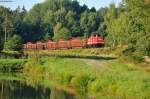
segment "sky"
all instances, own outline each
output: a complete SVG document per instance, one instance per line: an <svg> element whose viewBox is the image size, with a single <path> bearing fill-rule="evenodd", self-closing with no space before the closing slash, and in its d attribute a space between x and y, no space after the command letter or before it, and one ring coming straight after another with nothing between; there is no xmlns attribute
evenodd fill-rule
<svg viewBox="0 0 150 99"><path fill-rule="evenodd" d="M21 6L19 7L26 6L24 7L28 10L30 10L34 4L43 2L46 0L10 0L14 2L1 2L4 1L11 1L9 0L0 0L0 5L1 5L11 8L13 10L19 6ZM108 6L112 1L114 1L117 6L121 0L78 0L79 1L81 5L86 4L89 8L94 7L97 9L99 9L99 8Z"/></svg>

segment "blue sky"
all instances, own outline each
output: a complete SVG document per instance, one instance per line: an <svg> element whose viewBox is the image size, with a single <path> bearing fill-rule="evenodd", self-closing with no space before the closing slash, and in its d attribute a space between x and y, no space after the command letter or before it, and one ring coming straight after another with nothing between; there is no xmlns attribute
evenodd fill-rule
<svg viewBox="0 0 150 99"><path fill-rule="evenodd" d="M5 7L10 7L11 9L15 9L16 7L21 6L22 7L24 5L26 9L29 9L27 10L31 9L33 5L37 3L43 2L46 0L11 0L14 2L0 2L0 5L7 6ZM107 6L113 1L117 4L120 3L118 2L122 0L77 0L79 1L81 5L86 4L89 8L94 7L97 9L99 9L99 8ZM0 0L0 1L4 1L5 0Z"/></svg>

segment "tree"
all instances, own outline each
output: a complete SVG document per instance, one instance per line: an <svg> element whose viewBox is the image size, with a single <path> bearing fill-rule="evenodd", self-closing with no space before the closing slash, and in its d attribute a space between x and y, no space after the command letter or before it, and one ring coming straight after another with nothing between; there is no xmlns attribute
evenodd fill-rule
<svg viewBox="0 0 150 99"><path fill-rule="evenodd" d="M48 36L52 38L54 34L53 32L53 28L55 25L55 16L54 12L50 10L51 11L47 11L43 17L44 17L43 22L44 20L43 27L43 31L44 29L43 34L46 33L44 36L47 35ZM46 37L44 37L44 38L45 38Z"/></svg>
<svg viewBox="0 0 150 99"><path fill-rule="evenodd" d="M85 12L81 14L80 23L81 28L83 33L84 33L84 36L89 36L93 33L97 31L100 23L100 19L97 13L95 12L85 11Z"/></svg>
<svg viewBox="0 0 150 99"><path fill-rule="evenodd" d="M92 12L96 12L96 11L95 7L93 7L89 10Z"/></svg>
<svg viewBox="0 0 150 99"><path fill-rule="evenodd" d="M72 37L81 37L85 35L83 34L85 33L81 32L81 28L79 24L77 24L77 23L73 25L70 29L70 30Z"/></svg>
<svg viewBox="0 0 150 99"><path fill-rule="evenodd" d="M2 51L3 47L3 42L1 36L0 38L0 51Z"/></svg>
<svg viewBox="0 0 150 99"><path fill-rule="evenodd" d="M127 28L129 36L129 40L130 46L131 47L135 49L135 51L139 51L143 53L145 55L150 55L150 45L149 47L150 41L150 33L149 35L150 31L150 16L149 18L150 14L150 7L149 5L150 3L146 1L148 0L141 0L137 1L133 0L126 0L127 9L128 15L128 25L129 27Z"/></svg>
<svg viewBox="0 0 150 99"><path fill-rule="evenodd" d="M44 11L43 13L41 7L43 6L41 4L38 4L34 5L34 6L27 14L24 19L24 23L26 23L27 27L26 25L27 31L27 35L28 37L26 38L30 38L30 41L33 41L42 40L42 39L44 35L44 30L43 25L44 27L43 22L43 15Z"/></svg>
<svg viewBox="0 0 150 99"><path fill-rule="evenodd" d="M25 31L24 30L25 27L24 26L23 20L27 12L25 8L23 6L22 10L19 6L17 9L13 11L13 16L12 14L13 21L15 32L16 33L19 35L23 35Z"/></svg>
<svg viewBox="0 0 150 99"><path fill-rule="evenodd" d="M98 10L98 15L100 19L99 18L100 21L98 29L96 32L97 33L102 36L106 37L107 35L106 29L107 27L105 23L105 17L107 14L108 10L107 6L106 8L102 8Z"/></svg>
<svg viewBox="0 0 150 99"><path fill-rule="evenodd" d="M12 11L9 9L2 6L0 6L0 14L1 12L0 17L0 49L3 49L5 39L7 39L4 37L8 36L6 37L13 35L14 31L14 26L13 22L12 18L13 20L12 15Z"/></svg>
<svg viewBox="0 0 150 99"><path fill-rule="evenodd" d="M105 23L107 27L107 31L106 29L107 34L108 34L106 38L107 42L108 45L112 47L116 47L117 43L116 39L116 35L117 35L115 31L115 28L114 28L116 24L115 25L117 17L117 16L116 12L117 14L117 11L114 3L112 3L111 5L110 3L110 8L109 8L106 16L105 17Z"/></svg>
<svg viewBox="0 0 150 99"><path fill-rule="evenodd" d="M4 50L11 51L20 51L22 48L22 39L19 35L15 35L12 37L8 37L10 38L6 41L8 42L5 42L4 46Z"/></svg>
<svg viewBox="0 0 150 99"><path fill-rule="evenodd" d="M54 29L54 36L53 38L55 41L59 41L57 40L62 39L67 40L71 38L71 35L68 29L64 27L63 27L61 23L57 23L57 24Z"/></svg>
<svg viewBox="0 0 150 99"><path fill-rule="evenodd" d="M47 32L44 37L44 40L49 40L53 37L51 37L51 33L49 33Z"/></svg>

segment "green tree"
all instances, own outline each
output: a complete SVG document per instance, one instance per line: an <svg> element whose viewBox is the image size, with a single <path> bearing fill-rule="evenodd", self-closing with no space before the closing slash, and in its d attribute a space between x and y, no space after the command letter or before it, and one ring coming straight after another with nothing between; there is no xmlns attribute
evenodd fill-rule
<svg viewBox="0 0 150 99"><path fill-rule="evenodd" d="M6 41L8 42L5 42L4 46L4 50L11 51L20 51L22 47L22 39L19 35L15 35L12 37L8 37L10 38Z"/></svg>
<svg viewBox="0 0 150 99"><path fill-rule="evenodd" d="M127 31L129 35L130 35L128 39L129 39L129 41L130 47L135 49L135 51L139 51L146 55L150 55L150 45L149 47L150 41L150 26L149 28L150 24L150 12L149 14L150 10L150 2L147 2L147 0L141 0L137 1L133 0L126 0L127 9L128 17L127 16L128 20L128 26Z"/></svg>
<svg viewBox="0 0 150 99"><path fill-rule="evenodd" d="M90 35L98 30L100 22L100 18L96 12L85 11L85 12L81 14L80 23L81 28L83 33L84 33L85 36L90 36Z"/></svg>
<svg viewBox="0 0 150 99"><path fill-rule="evenodd" d="M49 33L47 32L44 37L44 40L49 40L53 37L51 37L51 33Z"/></svg>
<svg viewBox="0 0 150 99"><path fill-rule="evenodd" d="M0 52L3 48L3 42L1 36L0 39Z"/></svg>
<svg viewBox="0 0 150 99"><path fill-rule="evenodd" d="M27 13L26 9L23 7L22 10L19 6L17 9L13 11L12 18L13 16L13 21L15 32L13 33L15 33L23 37L24 37L24 36L26 33L25 27L26 28L23 21L24 18Z"/></svg>
<svg viewBox="0 0 150 99"><path fill-rule="evenodd" d="M52 38L56 41L59 41L57 40L62 39L67 40L71 38L71 33L69 31L66 27L63 27L61 23L57 23L57 24L54 29L54 38Z"/></svg>
<svg viewBox="0 0 150 99"><path fill-rule="evenodd" d="M4 37L8 36L6 37L13 35L14 31L14 27L12 15L12 11L11 10L6 8L2 6L0 6L0 14L1 12L0 17L0 49L3 49L5 39L7 39Z"/></svg>
<svg viewBox="0 0 150 99"><path fill-rule="evenodd" d="M107 31L106 29L107 34L108 34L106 38L107 42L108 45L112 47L116 47L117 43L116 37L117 35L115 31L116 27L115 29L117 16L117 11L114 3L113 3L111 4L110 5L110 6L108 10L107 15L105 17L105 23L107 27Z"/></svg>
<svg viewBox="0 0 150 99"><path fill-rule="evenodd" d="M43 13L41 7L43 6L41 4L37 4L35 5L34 5L32 9L28 12L24 19L25 24L26 22L27 28L27 37L25 38L30 38L30 41L34 41L41 40L43 38L44 34L43 30L44 32L43 17L42 19L44 12Z"/></svg>

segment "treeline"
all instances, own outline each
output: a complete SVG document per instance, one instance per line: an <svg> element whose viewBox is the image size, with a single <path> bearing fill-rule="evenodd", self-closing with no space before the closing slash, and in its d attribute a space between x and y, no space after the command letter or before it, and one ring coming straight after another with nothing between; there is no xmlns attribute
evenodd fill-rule
<svg viewBox="0 0 150 99"><path fill-rule="evenodd" d="M46 0L45 2L38 4L34 5L32 9L28 11L23 7L22 9L18 7L17 9L13 11L7 8L0 6L0 39L1 49L6 49L19 50L20 46L17 49L18 42L19 44L30 41L34 42L40 40L46 40L51 39L56 40L63 39L67 40L73 37L87 37L91 35L98 34L104 36L106 41L106 46L111 46L109 47L115 48L119 46L129 46L124 52L126 54L133 53L145 55L150 55L150 8L150 4L149 0L123 0L117 8L113 2L110 6L96 10L94 7L90 9L85 5L81 6L76 0ZM5 33L7 33L7 40L5 40Z"/></svg>
<svg viewBox="0 0 150 99"><path fill-rule="evenodd" d="M107 33L106 42L107 40L108 45L115 48L115 47L120 46L127 45L128 47L124 52L125 55L135 55L139 56L148 55L150 56L150 16L150 4L149 0L125 0L119 5L120 6L116 8L114 4L111 4L109 8L105 17L105 24L107 27L106 31Z"/></svg>
<svg viewBox="0 0 150 99"><path fill-rule="evenodd" d="M28 35L27 39L35 41L38 40L44 40L51 39L55 40L64 39L66 40L71 38L72 37L78 37L87 36L91 34L92 33L100 33L98 30L98 29L101 24L99 23L105 22L101 18L98 12L96 12L95 8L89 9L86 5L82 6L81 7L77 1L67 0L48 0L44 2L45 3L35 5L29 12L24 19L25 22L29 24L27 25L31 25L28 30L29 35Z"/></svg>
<svg viewBox="0 0 150 99"><path fill-rule="evenodd" d="M1 23L2 32L1 30L2 36L3 39L4 37L4 33L6 28L8 34L9 32L8 36L7 34L8 40L15 34L20 35L23 39L24 42L30 41L34 42L34 41L51 39L56 40L63 39L67 40L71 38L72 37L82 37L89 36L92 34L100 33L101 35L105 35L105 33L99 31L104 31L101 29L103 29L101 25L104 25L101 23L104 23L104 19L102 14L106 12L105 9L100 9L102 10L96 11L94 7L90 9L85 5L81 6L77 1L67 0L47 0L43 3L34 5L32 9L28 12L23 8L17 8L14 12L9 9L2 7L0 8L1 10L1 16L2 18ZM104 10L104 11L100 11L103 10Z"/></svg>

